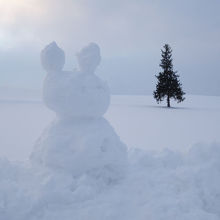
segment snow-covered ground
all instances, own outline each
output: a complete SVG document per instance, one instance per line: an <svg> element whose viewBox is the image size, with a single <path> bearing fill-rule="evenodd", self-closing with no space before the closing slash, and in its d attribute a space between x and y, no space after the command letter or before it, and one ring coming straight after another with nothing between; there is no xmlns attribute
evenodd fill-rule
<svg viewBox="0 0 220 220"><path fill-rule="evenodd" d="M111 104L105 116L115 129L123 142L129 147L140 148L148 150L160 150L166 148L179 151L185 151L189 149L191 145L200 142L220 142L220 97L208 96L196 96L188 95L183 103L179 104L172 103L174 108L168 109L163 104L157 105L151 96L112 96L111 100ZM40 96L35 95L33 96L23 93L23 97L17 93L6 96L0 95L0 153L1 157L6 157L12 160L23 160L27 159L37 138L39 137L43 130L50 122L55 117L54 113L46 108L41 101Z"/></svg>
<svg viewBox="0 0 220 220"><path fill-rule="evenodd" d="M105 179L105 173L85 173L77 177L71 175L58 169L51 173L44 169L40 172L30 169L28 165L10 162L6 159L0 159L0 219L9 220L58 220L62 219L69 220L123 220L143 220L147 219L156 220L166 220L170 219L181 220L220 220L220 214L220 159L220 137L219 133L220 127L220 97L188 96L185 102L168 109L160 105L156 105L151 96L113 96L110 107L105 116L113 126L123 142L129 146L128 157L128 162L124 176L113 182ZM43 105L39 98L24 97L19 99L15 97L1 97L0 104L0 155L11 160L24 160L28 158L32 150L35 141L41 134L43 130L53 119L55 115ZM85 155L85 159L89 159L88 166L92 161ZM192 143L204 142L194 145L190 148Z"/></svg>
<svg viewBox="0 0 220 220"><path fill-rule="evenodd" d="M220 172L219 168L220 162L220 145L216 143L212 144L198 144L193 146L188 153L180 153L174 151L185 151L195 142L220 142L220 97L188 96L185 102L170 109L165 108L161 105L156 105L151 96L113 96L110 107L105 116L113 126L121 138L131 149L128 153L129 162L125 177L116 182L107 185L99 179L94 179L87 175L75 178L59 171L52 175L40 174L33 175L33 171L23 165L10 163L6 160L0 160L0 219L9 220L15 219L24 220L29 219L58 220L62 219L87 220L103 220L122 219L131 220L135 219L140 220L150 219L155 220L173 219L178 220L220 220L220 214L219 210L220 204ZM15 99L11 98L1 99L0 104L0 157L6 157L12 160L23 160L28 158L35 141L40 135L42 131L56 115L46 108L38 98ZM165 149L162 153L148 151L153 150L158 151ZM131 147L138 147L146 150L136 150Z"/></svg>

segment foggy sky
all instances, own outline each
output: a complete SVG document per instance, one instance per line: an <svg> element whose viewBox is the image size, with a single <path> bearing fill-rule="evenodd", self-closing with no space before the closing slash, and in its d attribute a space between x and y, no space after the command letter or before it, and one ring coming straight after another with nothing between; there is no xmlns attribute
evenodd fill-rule
<svg viewBox="0 0 220 220"><path fill-rule="evenodd" d="M194 94L220 95L220 69L219 65L220 57L220 0L187 0L183 1L173 0L114 0L108 1L96 0L0 0L0 87L16 87L40 89L45 74L40 65L39 54L41 49L47 44L54 40L66 51L66 69L72 69L76 67L75 60L75 54L81 47L91 42L96 42L101 46L102 62L97 72L100 76L108 81L113 93L144 94L151 94L155 86L155 75L160 71L159 64L161 58L160 50L165 43L169 43L173 50L173 59L174 69L178 71L184 89L187 93Z"/></svg>

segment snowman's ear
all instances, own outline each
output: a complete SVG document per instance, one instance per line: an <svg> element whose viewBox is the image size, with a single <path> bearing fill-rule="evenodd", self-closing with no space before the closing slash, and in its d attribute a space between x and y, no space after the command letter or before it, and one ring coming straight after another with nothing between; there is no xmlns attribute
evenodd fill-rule
<svg viewBox="0 0 220 220"><path fill-rule="evenodd" d="M100 63L101 60L100 49L98 45L94 43L90 43L90 44L80 50L77 54L77 58L80 69L85 72L94 72L96 68Z"/></svg>
<svg viewBox="0 0 220 220"><path fill-rule="evenodd" d="M52 42L44 48L41 52L41 62L43 67L47 72L60 71L62 70L65 63L65 54L63 50L57 46L56 42Z"/></svg>

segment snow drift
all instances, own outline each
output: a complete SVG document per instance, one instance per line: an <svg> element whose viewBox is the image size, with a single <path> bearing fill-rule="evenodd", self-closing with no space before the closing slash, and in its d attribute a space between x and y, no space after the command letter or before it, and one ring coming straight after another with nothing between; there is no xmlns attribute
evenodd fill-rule
<svg viewBox="0 0 220 220"><path fill-rule="evenodd" d="M169 150L158 153L147 152L139 150L133 150L128 153L129 158L125 176L121 178L116 182L107 182L97 174L97 176L84 172L77 176L74 176L62 169L56 169L56 173L43 169L41 171L21 164L13 164L6 160L0 160L0 218L6 220L35 220L39 219L46 220L61 220L59 219L72 220L93 219L98 220L109 219L144 220L149 219L156 220L160 219L193 220L197 219L202 220L220 220L220 160L220 144L200 144L192 147L188 154L180 154Z"/></svg>

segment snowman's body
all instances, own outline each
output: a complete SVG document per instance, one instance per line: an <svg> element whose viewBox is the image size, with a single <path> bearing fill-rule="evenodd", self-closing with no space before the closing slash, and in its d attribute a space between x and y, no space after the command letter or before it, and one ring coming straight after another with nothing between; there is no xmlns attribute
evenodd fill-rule
<svg viewBox="0 0 220 220"><path fill-rule="evenodd" d="M104 82L94 74L82 74L79 72L67 72L63 71L55 74L48 74L46 78L44 83L43 94L43 99L46 105L52 110L56 112L58 116L62 118L79 117L99 117L103 115L107 111L110 101L109 89L105 82Z"/></svg>
<svg viewBox="0 0 220 220"><path fill-rule="evenodd" d="M109 181L118 178L123 172L126 161L126 148L114 131L111 125L102 117L109 107L110 101L110 93L107 84L94 74L95 69L100 61L100 53L97 44L92 44L82 49L78 55L78 60L80 69L73 72L64 71L62 70L65 58L64 52L53 42L43 50L41 56L43 65L48 73L44 82L43 95L43 99L46 105L57 114L56 120L51 124L38 141L31 156L31 160L34 165L47 167L51 170L55 170L60 169L70 173L75 176L81 175L87 173L91 173L96 176L102 176ZM57 61L55 65L53 61Z"/></svg>

